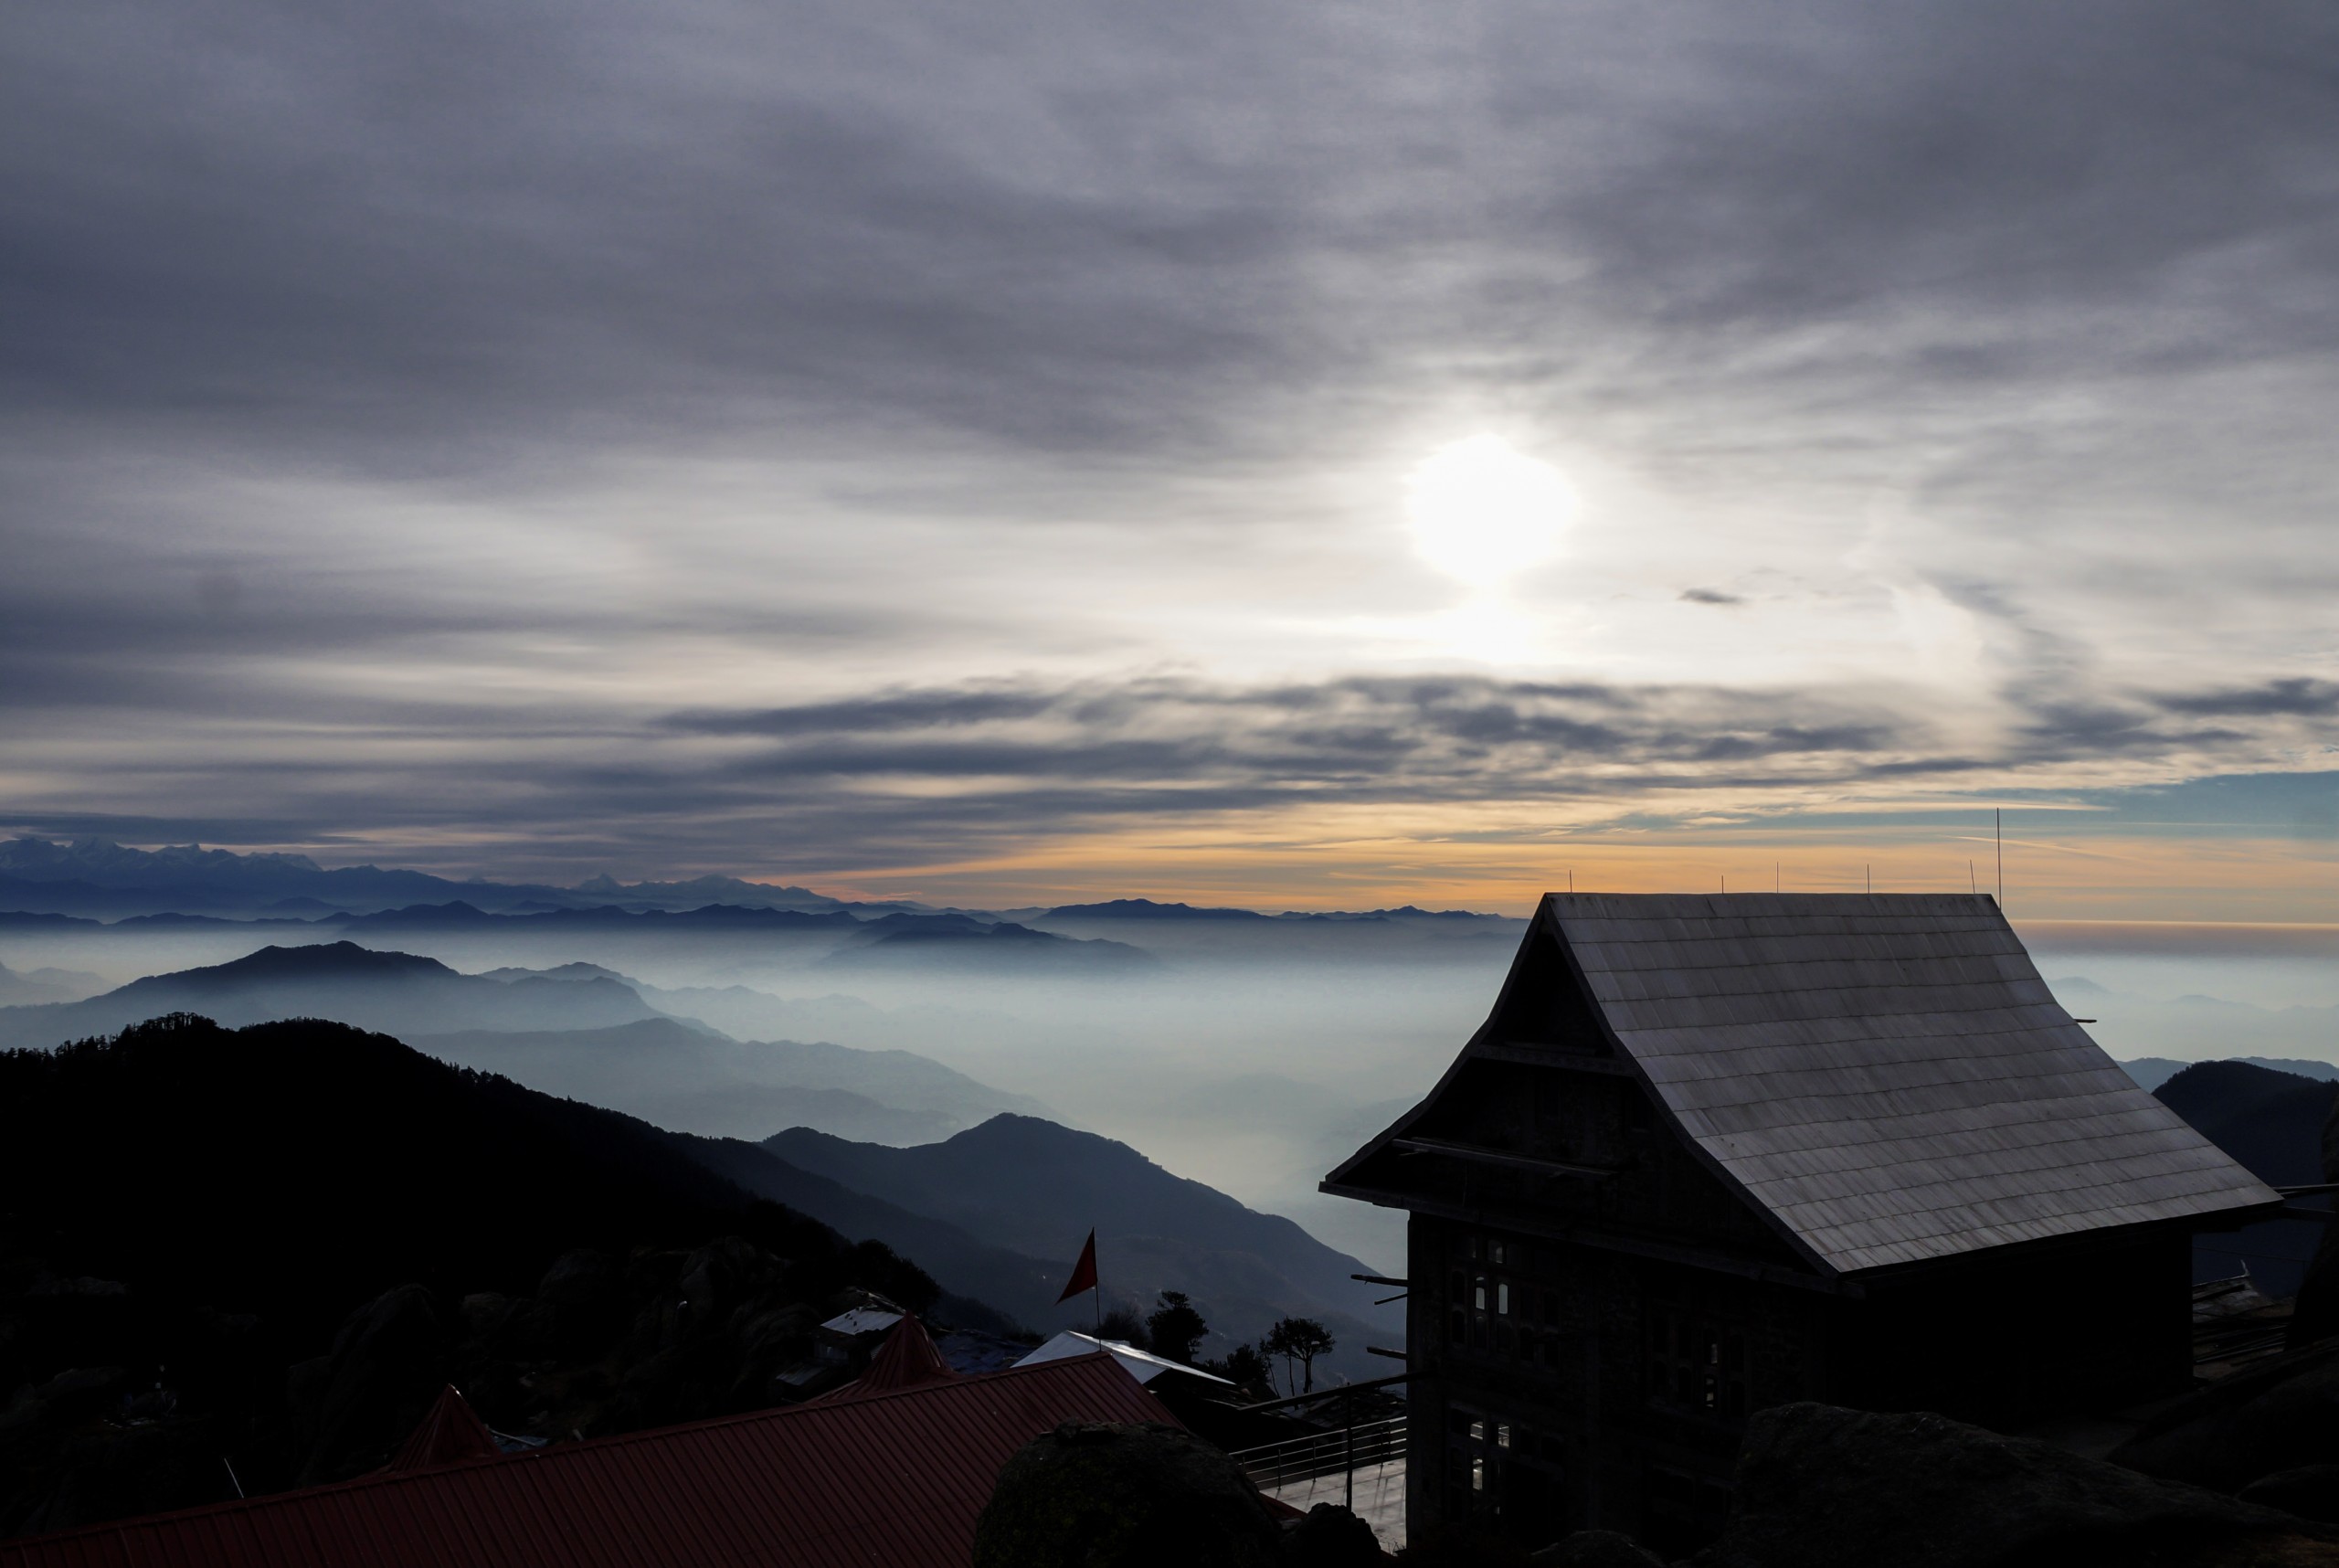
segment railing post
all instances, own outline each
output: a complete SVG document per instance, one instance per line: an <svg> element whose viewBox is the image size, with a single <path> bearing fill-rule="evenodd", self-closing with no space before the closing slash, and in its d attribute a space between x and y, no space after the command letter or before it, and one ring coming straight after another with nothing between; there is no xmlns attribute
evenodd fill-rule
<svg viewBox="0 0 2339 1568"><path fill-rule="evenodd" d="M1355 1467L1355 1409L1352 1393L1343 1397L1345 1425L1344 1506L1353 1514L1353 1485Z"/></svg>

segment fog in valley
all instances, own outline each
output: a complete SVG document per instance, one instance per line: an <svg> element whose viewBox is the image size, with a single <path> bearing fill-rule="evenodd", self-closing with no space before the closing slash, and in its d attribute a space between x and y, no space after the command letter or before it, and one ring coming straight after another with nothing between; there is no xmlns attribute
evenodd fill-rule
<svg viewBox="0 0 2339 1568"><path fill-rule="evenodd" d="M1322 1175L1426 1090L1487 1011L1524 923L1505 916L1394 913L1365 918L1265 919L1150 908L937 915L869 908L810 916L743 909L484 912L457 905L302 920L16 918L0 938L10 989L0 1022L9 1044L54 1044L58 1029L95 1032L110 1020L58 1007L135 980L239 960L261 949L347 942L374 952L418 955L500 988L419 1010L408 992L333 972L211 1006L231 1023L282 1008L387 1030L430 1054L689 1132L757 1139L801 1125L852 1140L902 1146L936 1142L1004 1111L1035 1116L1124 1142L1165 1169L1299 1223L1318 1238L1385 1273L1402 1273L1402 1216L1317 1192ZM2059 995L2115 1057L2339 1059L2339 978L2328 932L2040 923L2026 932Z"/></svg>

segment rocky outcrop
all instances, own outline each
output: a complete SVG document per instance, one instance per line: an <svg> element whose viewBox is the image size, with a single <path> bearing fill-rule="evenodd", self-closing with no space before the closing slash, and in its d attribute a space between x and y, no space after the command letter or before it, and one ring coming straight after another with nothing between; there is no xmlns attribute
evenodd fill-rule
<svg viewBox="0 0 2339 1568"><path fill-rule="evenodd" d="M1928 1414L1879 1414L1800 1403L1761 1412L1750 1420L1739 1466L1731 1522L1721 1539L1692 1561L1698 1568L2111 1568L2146 1564L2209 1568L2339 1567L2339 1534L2268 1508Z"/></svg>
<svg viewBox="0 0 2339 1568"><path fill-rule="evenodd" d="M2339 1463L2339 1343L2294 1351L2244 1368L2157 1415L2140 1434L2111 1455L2112 1461L2154 1477L2236 1492L2264 1477L2306 1466Z"/></svg>
<svg viewBox="0 0 2339 1568"><path fill-rule="evenodd" d="M1535 1568L1666 1568L1662 1560L1640 1547L1630 1537L1613 1531L1593 1530L1577 1532L1532 1554L1529 1560Z"/></svg>
<svg viewBox="0 0 2339 1568"><path fill-rule="evenodd" d="M1066 1424L1021 1448L1003 1467L977 1527L973 1568L1275 1568L1282 1556L1284 1531L1252 1483L1225 1455L1182 1430L1166 1425Z"/></svg>
<svg viewBox="0 0 2339 1568"><path fill-rule="evenodd" d="M420 1285L407 1285L385 1293L353 1314L338 1333L330 1354L294 1365L288 1381L288 1404L306 1457L299 1478L303 1486L342 1479L378 1467L420 1421L443 1384L444 1332L432 1294Z"/></svg>
<svg viewBox="0 0 2339 1568"><path fill-rule="evenodd" d="M1388 1563L1371 1526L1347 1508L1329 1504L1316 1504L1304 1518L1289 1527L1284 1536L1282 1562L1285 1568L1381 1568Z"/></svg>

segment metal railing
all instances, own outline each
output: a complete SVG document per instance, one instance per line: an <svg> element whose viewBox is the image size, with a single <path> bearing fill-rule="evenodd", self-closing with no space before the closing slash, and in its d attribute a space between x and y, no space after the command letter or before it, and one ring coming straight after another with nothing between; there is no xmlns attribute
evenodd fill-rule
<svg viewBox="0 0 2339 1568"><path fill-rule="evenodd" d="M1230 1456L1262 1490L1270 1490L1297 1482L1402 1460L1405 1451L1406 1417L1400 1415L1236 1451Z"/></svg>

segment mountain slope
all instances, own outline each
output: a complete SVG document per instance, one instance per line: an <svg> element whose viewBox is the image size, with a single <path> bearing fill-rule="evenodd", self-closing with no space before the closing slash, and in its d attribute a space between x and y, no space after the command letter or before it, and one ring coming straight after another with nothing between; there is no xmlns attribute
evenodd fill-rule
<svg viewBox="0 0 2339 1568"><path fill-rule="evenodd" d="M2339 1092L2338 1085L2237 1060L2196 1064L2171 1076L2154 1092L2157 1097L2260 1179L2274 1186L2308 1185L2323 1181L2322 1133ZM2264 1221L2232 1233L2201 1235L2196 1242L2196 1277L2201 1278L2229 1277L2246 1266L2263 1290L2277 1298L2295 1293L2320 1241L2323 1226L2317 1221ZM2322 1207L2325 1199L2302 1200Z"/></svg>
<svg viewBox="0 0 2339 1568"><path fill-rule="evenodd" d="M232 1027L280 1018L322 1018L396 1034L440 1033L472 1028L590 1029L663 1016L627 987L607 979L582 982L534 979L507 982L461 974L431 959L368 949L345 941L305 947L270 947L228 963L146 978L82 1002L0 1009L0 1046L44 1046L120 1030L140 1020L176 1012L196 1012Z"/></svg>
<svg viewBox="0 0 2339 1568"><path fill-rule="evenodd" d="M2226 1057L2259 1067L2317 1081L2339 1081L2339 1065L2299 1058L2272 1058L2259 1056ZM2165 1057L2139 1057L2117 1063L2138 1084L2149 1091L2157 1089L2164 1083L2195 1064Z"/></svg>
<svg viewBox="0 0 2339 1568"><path fill-rule="evenodd" d="M1294 1313L1325 1319L1343 1342L1335 1362L1353 1375L1372 1363L1361 1354L1365 1340L1393 1345L1402 1332L1402 1312L1371 1307L1376 1292L1349 1278L1367 1266L1318 1242L1287 1218L1254 1212L1222 1192L1167 1171L1124 1144L1030 1117L1003 1115L940 1143L904 1150L852 1142L799 1128L763 1142L788 1163L910 1212L950 1224L980 1242L1052 1262L1051 1280L1062 1278L1089 1228L1097 1230L1108 1294L1148 1306L1160 1288L1183 1289L1202 1304L1214 1327L1238 1339L1255 1338L1276 1317Z"/></svg>
<svg viewBox="0 0 2339 1568"><path fill-rule="evenodd" d="M440 1059L507 1075L536 1088L616 1108L677 1130L716 1136L753 1138L775 1125L807 1125L881 1142L918 1143L947 1137L1011 1105L1032 1105L909 1052L861 1050L824 1044L735 1041L707 1033L693 1022L658 1017L601 1029L571 1031L476 1031L412 1035L409 1043Z"/></svg>
<svg viewBox="0 0 2339 1568"><path fill-rule="evenodd" d="M58 1051L0 1053L0 1383L16 1393L0 1430L0 1532L223 1496L221 1452L252 1490L291 1484L322 1442L299 1408L375 1408L392 1443L412 1425L352 1392L404 1385L426 1401L454 1370L444 1359L463 1340L493 1352L466 1385L498 1422L525 1421L556 1377L622 1428L770 1403L767 1381L739 1382L742 1372L810 1359L811 1331L843 1287L866 1287L926 1310L937 1289L915 1266L755 1195L708 1168L706 1142L443 1065L384 1036L312 1021L231 1030L180 1016ZM403 1351L347 1326L402 1299ZM168 1378L147 1425L97 1419ZM944 1301L945 1316L980 1327L1000 1323L979 1305ZM767 1315L731 1332L728 1302L752 1299ZM330 1388L292 1366L331 1352ZM735 1147L757 1166L780 1164L755 1145ZM713 1313L702 1322L681 1310L695 1298Z"/></svg>

